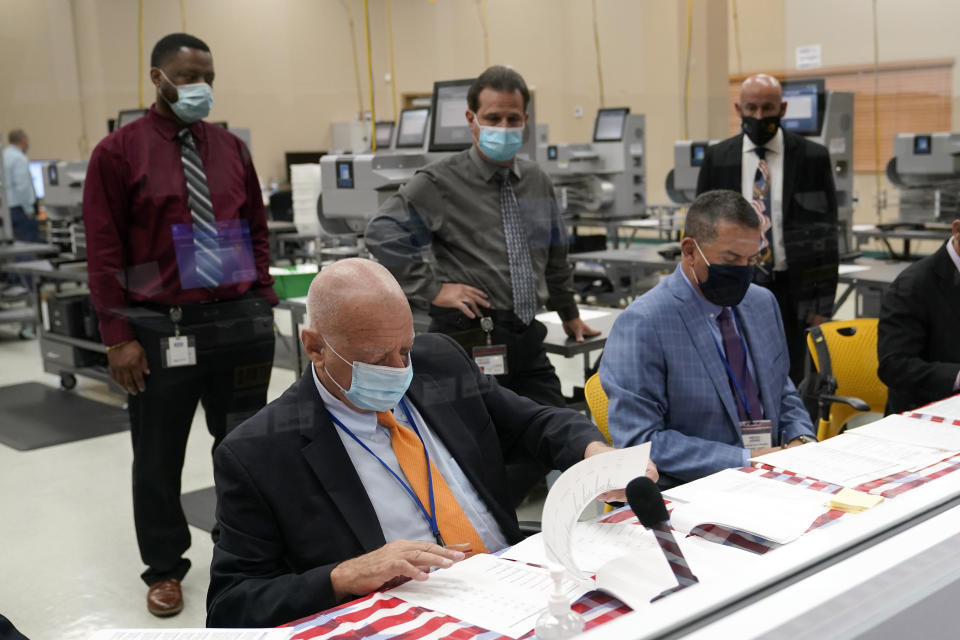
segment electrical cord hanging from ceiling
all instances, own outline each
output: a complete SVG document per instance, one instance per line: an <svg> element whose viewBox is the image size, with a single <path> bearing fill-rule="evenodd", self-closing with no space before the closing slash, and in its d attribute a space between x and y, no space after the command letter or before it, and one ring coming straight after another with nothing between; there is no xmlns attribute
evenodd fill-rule
<svg viewBox="0 0 960 640"><path fill-rule="evenodd" d="M604 85L603 81L602 64L598 24L597 11L597 0L592 0L592 9L593 25L595 48L595 54L597 65L597 72L599 96L599 103L601 108L605 107Z"/></svg>
<svg viewBox="0 0 960 640"><path fill-rule="evenodd" d="M734 40L737 64L737 73L742 75L742 65L741 48L738 13L738 0L731 0L733 26L734 32Z"/></svg>
<svg viewBox="0 0 960 640"><path fill-rule="evenodd" d="M686 53L684 79L684 110L683 133L683 139L689 139L689 114L691 53L692 51L692 24L693 20L692 5L692 0L687 0L686 19Z"/></svg>
<svg viewBox="0 0 960 640"><path fill-rule="evenodd" d="M362 119L363 113L363 105L360 70L356 47L356 43L353 14L349 4L349 0L340 0L347 14L351 43L351 48L358 103L358 118Z"/></svg>
<svg viewBox="0 0 960 640"><path fill-rule="evenodd" d="M873 97L874 117L875 155L876 192L875 197L876 205L877 223L882 222L882 215L881 196L882 182L880 130L879 121L880 116L879 103L879 57L878 34L877 0L872 0L873 40L874 70L874 93Z"/></svg>
<svg viewBox="0 0 960 640"><path fill-rule="evenodd" d="M388 38L390 71L393 108L393 119L395 123L398 122L397 80L395 69L395 63L392 20L391 0L386 0L385 4Z"/></svg>
<svg viewBox="0 0 960 640"><path fill-rule="evenodd" d="M490 64L488 25L486 6L486 0L476 0L476 4L479 16L482 32L484 59L484 68L489 68Z"/></svg>
<svg viewBox="0 0 960 640"><path fill-rule="evenodd" d="M363 0L366 51L367 55L368 77L371 123L371 150L375 153L377 149L376 140L376 114L374 104L374 94L372 64L372 53L370 31L368 0Z"/></svg>

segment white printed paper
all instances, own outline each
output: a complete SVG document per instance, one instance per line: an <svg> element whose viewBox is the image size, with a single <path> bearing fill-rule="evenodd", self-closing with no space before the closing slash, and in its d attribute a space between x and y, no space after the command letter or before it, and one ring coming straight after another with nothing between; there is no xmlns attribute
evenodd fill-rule
<svg viewBox="0 0 960 640"><path fill-rule="evenodd" d="M602 566L608 562L640 550L657 546L653 533L636 523L635 518L632 522L616 523L577 522L574 528L572 540L572 549L574 561L577 567L588 573L594 573ZM547 555L544 543L544 537L541 533L529 537L504 552L501 557L543 566L547 566L550 561Z"/></svg>
<svg viewBox="0 0 960 640"><path fill-rule="evenodd" d="M960 419L960 395L954 395L954 396L944 399L921 408L916 409L915 412L925 415L940 417L949 420L953 420Z"/></svg>
<svg viewBox="0 0 960 640"><path fill-rule="evenodd" d="M658 544L654 546L607 563L597 573L597 588L610 593L635 610L645 607L656 596L678 584ZM762 562L763 557L740 549L711 542L696 536L681 538L678 534L677 542L692 572L700 582L706 584L722 582L749 569L757 563ZM688 588L697 588L696 584Z"/></svg>
<svg viewBox="0 0 960 640"><path fill-rule="evenodd" d="M934 422L900 415L891 415L882 419L855 429L851 433L902 443L924 446L939 449L954 455L960 451L960 426L949 423Z"/></svg>
<svg viewBox="0 0 960 640"><path fill-rule="evenodd" d="M757 474L728 469L672 489L664 493L672 502L671 523L676 530L685 533L702 524L713 524L749 532L782 545L801 536L817 518L829 508L825 505L830 495L782 482L761 477Z"/></svg>
<svg viewBox="0 0 960 640"><path fill-rule="evenodd" d="M641 445L593 456L583 460L566 470L551 487L543 507L542 528L547 556L551 561L561 564L576 578L585 579L592 573L577 566L573 553L572 541L574 528L584 508L604 492L625 488L630 481L645 474L651 446L649 442Z"/></svg>
<svg viewBox="0 0 960 640"><path fill-rule="evenodd" d="M753 462L765 463L804 476L843 486L852 487L902 471L918 469L935 463L949 456L944 451L927 447L898 443L894 444L887 440L858 435L855 431L845 433L822 442L785 449L752 459Z"/></svg>
<svg viewBox="0 0 960 640"><path fill-rule="evenodd" d="M432 572L426 581L410 581L386 592L412 604L440 612L506 636L517 638L532 630L539 615L546 607L554 586L548 570L485 554L478 554L447 568ZM589 587L568 579L563 585L565 594L573 601L588 591Z"/></svg>

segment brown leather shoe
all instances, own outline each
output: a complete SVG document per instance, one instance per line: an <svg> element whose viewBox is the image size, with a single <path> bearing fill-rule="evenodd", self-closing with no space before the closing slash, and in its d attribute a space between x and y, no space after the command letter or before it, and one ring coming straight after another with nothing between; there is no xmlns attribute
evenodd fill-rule
<svg viewBox="0 0 960 640"><path fill-rule="evenodd" d="M183 608L183 601L180 581L176 579L167 579L155 583L149 587L147 598L147 607L149 612L154 615L160 617L168 617L179 613Z"/></svg>

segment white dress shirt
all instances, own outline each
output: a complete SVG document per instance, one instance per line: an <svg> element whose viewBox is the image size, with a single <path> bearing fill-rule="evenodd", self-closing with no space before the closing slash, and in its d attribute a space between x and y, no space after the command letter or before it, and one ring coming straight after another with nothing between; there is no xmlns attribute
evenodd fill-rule
<svg viewBox="0 0 960 640"><path fill-rule="evenodd" d="M435 541L429 524L416 502L382 464L344 431L340 426L336 426L337 431L365 489L380 523L385 540L389 542L397 539ZM508 543L492 514L440 439L434 435L410 400L405 397L404 401L426 446L430 459L441 474L488 551L493 552L506 547ZM328 412L348 428L395 473L401 478L406 479L393 451L389 429L377 423L376 413L355 411L330 393L319 381L315 368L311 367L315 384ZM399 406L394 409L394 416L398 423L406 427L411 427L404 411ZM444 540L449 544L464 541ZM430 504L425 504L426 511L430 511Z"/></svg>
<svg viewBox="0 0 960 640"><path fill-rule="evenodd" d="M9 207L22 207L27 214L32 214L36 198L31 174L29 170L29 160L20 148L12 145L3 148L4 175L7 183L6 188Z"/></svg>
<svg viewBox="0 0 960 640"><path fill-rule="evenodd" d="M784 153L783 130L779 127L774 137L763 146L767 149L765 156L770 175L770 190L772 235L775 271L783 271L787 269L783 236L783 201ZM759 158L755 150L757 146L752 142L748 136L744 135L742 149L742 195L748 202L752 202L755 179Z"/></svg>

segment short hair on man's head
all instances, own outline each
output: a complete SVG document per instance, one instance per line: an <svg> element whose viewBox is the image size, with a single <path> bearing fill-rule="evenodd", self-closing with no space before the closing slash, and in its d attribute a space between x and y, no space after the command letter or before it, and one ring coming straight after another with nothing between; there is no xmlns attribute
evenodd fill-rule
<svg viewBox="0 0 960 640"><path fill-rule="evenodd" d="M8 144L13 145L18 144L24 141L27 137L26 133L23 129L17 128L9 131L8 136Z"/></svg>
<svg viewBox="0 0 960 640"><path fill-rule="evenodd" d="M479 108L479 96L484 88L490 88L496 91L511 93L518 90L523 98L524 112L528 108L530 96L529 91L523 77L516 71L506 66L496 65L485 70L473 83L468 90L467 101L469 109L475 113Z"/></svg>
<svg viewBox="0 0 960 640"><path fill-rule="evenodd" d="M717 238L717 225L722 220L752 229L760 229L760 219L755 209L740 193L730 190L713 190L701 194L689 207L685 217L684 236L693 238L701 245L710 243Z"/></svg>
<svg viewBox="0 0 960 640"><path fill-rule="evenodd" d="M165 63L169 57L175 54L183 47L195 49L206 52L210 52L208 45L200 39L185 33L174 33L163 37L156 43L151 54L151 67L158 67Z"/></svg>

